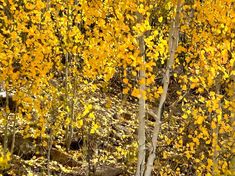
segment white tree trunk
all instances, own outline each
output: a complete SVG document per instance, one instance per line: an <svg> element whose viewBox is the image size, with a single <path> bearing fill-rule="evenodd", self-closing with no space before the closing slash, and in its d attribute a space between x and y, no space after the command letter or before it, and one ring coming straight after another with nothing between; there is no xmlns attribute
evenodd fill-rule
<svg viewBox="0 0 235 176"><path fill-rule="evenodd" d="M160 131L161 123L161 118L163 106L165 102L167 95L170 77L170 73L173 65L174 63L175 52L177 48L179 35L180 12L180 8L181 4L180 0L178 0L176 14L175 19L172 21L172 25L170 33L169 46L170 55L169 59L167 63L167 67L163 80L164 81L163 86L163 92L160 98L160 102L158 107L157 112L154 116L155 116L155 124L153 132L152 141L152 143L150 149L145 172L145 176L151 176L151 175L153 168L154 161L156 157L156 155L157 139ZM153 113L155 112L150 112Z"/></svg>
<svg viewBox="0 0 235 176"><path fill-rule="evenodd" d="M145 80L145 51L144 34L143 34L138 38L139 42L140 55L142 58L142 62L140 68L139 77L140 83L139 90L140 88L139 106L138 119L139 123L138 130L138 160L137 167L136 176L142 176L144 175L145 165L145 160L146 150L145 143L146 139L145 132L145 96L145 86L146 88L145 81L141 81L144 80ZM137 14L138 16L138 21L140 24L143 20L143 16L141 14Z"/></svg>

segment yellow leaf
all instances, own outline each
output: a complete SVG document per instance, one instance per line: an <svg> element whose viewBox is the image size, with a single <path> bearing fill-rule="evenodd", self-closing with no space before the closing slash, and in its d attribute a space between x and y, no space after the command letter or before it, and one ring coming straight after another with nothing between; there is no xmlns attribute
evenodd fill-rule
<svg viewBox="0 0 235 176"><path fill-rule="evenodd" d="M155 91L154 96L156 99L159 98L159 94L156 92Z"/></svg>
<svg viewBox="0 0 235 176"><path fill-rule="evenodd" d="M163 21L163 17L162 16L158 18L158 21L161 23Z"/></svg>
<svg viewBox="0 0 235 176"><path fill-rule="evenodd" d="M95 119L94 111L93 113L92 111L89 115L89 118L94 119Z"/></svg>
<svg viewBox="0 0 235 176"><path fill-rule="evenodd" d="M144 85L145 83L145 79L144 78L140 80L139 79L139 83L140 85Z"/></svg>
<svg viewBox="0 0 235 176"><path fill-rule="evenodd" d="M132 71L132 75L135 76L137 75L137 72L136 71Z"/></svg>
<svg viewBox="0 0 235 176"><path fill-rule="evenodd" d="M198 146L200 143L198 138L194 138L192 139L194 143L195 142Z"/></svg>
<svg viewBox="0 0 235 176"><path fill-rule="evenodd" d="M185 119L189 118L188 117L188 115L187 114L183 114L182 118Z"/></svg>
<svg viewBox="0 0 235 176"><path fill-rule="evenodd" d="M153 83L154 83L155 77L153 74L151 77L150 75L149 79L148 77L146 81L147 85L149 85Z"/></svg>
<svg viewBox="0 0 235 176"><path fill-rule="evenodd" d="M177 51L180 52L186 52L187 51L184 47L180 46L178 46Z"/></svg>
<svg viewBox="0 0 235 176"><path fill-rule="evenodd" d="M162 86L160 86L157 91L157 93L162 94L163 93L163 89Z"/></svg>
<svg viewBox="0 0 235 176"><path fill-rule="evenodd" d="M205 99L204 97L200 97L199 100L200 102L204 103Z"/></svg>
<svg viewBox="0 0 235 176"><path fill-rule="evenodd" d="M86 104L84 108L85 108L84 113L83 111L82 117L86 116L90 111L92 109L92 105L90 104L86 106Z"/></svg>
<svg viewBox="0 0 235 176"><path fill-rule="evenodd" d="M187 90L187 86L185 85L183 85L182 88L182 90L185 90L183 91Z"/></svg>
<svg viewBox="0 0 235 176"><path fill-rule="evenodd" d="M81 128L83 125L83 120L81 119L82 120L78 120L77 125L78 128Z"/></svg>
<svg viewBox="0 0 235 176"><path fill-rule="evenodd" d="M92 127L90 131L91 134L94 134L97 130L99 126L95 123L92 125Z"/></svg>
<svg viewBox="0 0 235 176"><path fill-rule="evenodd" d="M207 160L208 166L209 169L213 164L213 161L210 159Z"/></svg>
<svg viewBox="0 0 235 176"><path fill-rule="evenodd" d="M213 129L217 128L216 127L216 123L213 121L212 120L211 127Z"/></svg>
<svg viewBox="0 0 235 176"><path fill-rule="evenodd" d="M140 97L140 93L139 89L134 88L134 90L133 90L131 95L138 98Z"/></svg>
<svg viewBox="0 0 235 176"><path fill-rule="evenodd" d="M218 122L219 124L222 118L222 113L220 113L217 117Z"/></svg>
<svg viewBox="0 0 235 176"><path fill-rule="evenodd" d="M125 84L128 84L128 79L126 78L124 78L123 81Z"/></svg>
<svg viewBox="0 0 235 176"><path fill-rule="evenodd" d="M129 88L124 88L123 90L123 94L128 94L129 90Z"/></svg>
<svg viewBox="0 0 235 176"><path fill-rule="evenodd" d="M179 91L175 92L178 94L176 95L180 95L183 94Z"/></svg>
<svg viewBox="0 0 235 176"><path fill-rule="evenodd" d="M188 159L192 157L192 156L189 152L189 151L184 152L186 153L187 160Z"/></svg>
<svg viewBox="0 0 235 176"><path fill-rule="evenodd" d="M204 89L200 87L201 88L199 88L196 90L200 93L203 93L204 91Z"/></svg>
<svg viewBox="0 0 235 176"><path fill-rule="evenodd" d="M203 123L204 119L204 117L202 116L198 116L196 121L195 124L197 124L201 125Z"/></svg>

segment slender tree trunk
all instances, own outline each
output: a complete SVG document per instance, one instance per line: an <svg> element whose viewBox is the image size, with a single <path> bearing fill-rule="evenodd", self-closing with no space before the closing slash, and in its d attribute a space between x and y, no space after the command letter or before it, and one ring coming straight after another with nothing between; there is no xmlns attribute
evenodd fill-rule
<svg viewBox="0 0 235 176"><path fill-rule="evenodd" d="M213 129L213 145L214 143L213 150L213 162L212 175L218 175L218 159L217 159L219 155L219 151L217 150L219 134L219 126L221 120L223 120L216 117L215 120L216 118L216 127L217 128ZM217 95L221 94L220 93L221 86L220 81L221 77L220 75L218 79L217 77L216 90ZM221 99L219 102L219 106L220 114L217 114L217 116L219 115L222 119L223 114L222 113L222 108Z"/></svg>
<svg viewBox="0 0 235 176"><path fill-rule="evenodd" d="M145 172L145 176L151 176L151 175L153 168L154 161L156 157L156 155L157 141L160 130L161 124L161 119L163 106L165 102L167 96L169 84L170 77L170 73L174 62L175 53L177 48L179 35L180 12L180 8L181 4L180 0L178 0L177 5L176 14L175 18L172 22L172 25L170 33L169 45L169 49L170 55L169 59L167 63L167 67L163 80L164 81L163 86L163 92L160 98L160 102L157 111L157 113L152 112L150 112L155 114L155 125L154 127L152 139L152 143L150 149Z"/></svg>
<svg viewBox="0 0 235 176"><path fill-rule="evenodd" d="M11 146L11 150L10 150L13 155L15 145L15 141L16 127L17 120L16 117L17 109L16 107L16 111L14 115L13 124L12 140Z"/></svg>
<svg viewBox="0 0 235 176"><path fill-rule="evenodd" d="M67 121L70 117L69 113L70 109L68 108L70 108L69 103L69 84L68 86L69 82L68 84L69 79L68 81L69 73L69 62L68 64L69 53L66 53L65 58L65 92L66 100L65 104L66 108L66 119ZM69 135L70 131L70 128L69 130L70 125L70 121L69 123L66 127L65 141L66 145L66 151L68 152L70 148L69 138L70 134Z"/></svg>
<svg viewBox="0 0 235 176"><path fill-rule="evenodd" d="M144 34L143 34L139 37L138 41L139 40L140 55L142 59L142 61L139 74L140 85L139 88L140 92L139 103L138 122L139 120L138 133L138 160L137 167L136 176L142 176L144 175L145 165L145 160L146 150L145 143L146 139L145 132L145 96L145 71L145 51ZM137 14L138 18L138 23L140 23L143 21L143 17L141 14Z"/></svg>
<svg viewBox="0 0 235 176"><path fill-rule="evenodd" d="M48 128L51 130L49 132L48 145L47 160L47 175L50 176L51 174L50 167L51 153L52 145L53 137L52 128Z"/></svg>
<svg viewBox="0 0 235 176"><path fill-rule="evenodd" d="M7 150L8 144L8 131L9 115L10 111L9 106L9 93L6 87L6 99L5 114L5 125L4 123L5 127L4 130L4 134L3 149L4 159L6 159Z"/></svg>
<svg viewBox="0 0 235 176"><path fill-rule="evenodd" d="M74 101L76 94L76 88L77 88L76 84L76 80L74 80L73 89L73 95L72 97L70 111L71 111L70 114L70 122L68 126L68 129L67 142L66 142L68 146L68 150L69 150L73 136L74 131L73 130L73 124L75 120L75 113L74 115L75 111L74 113L75 109L74 110L75 106L74 108L75 104L75 99Z"/></svg>
<svg viewBox="0 0 235 176"><path fill-rule="evenodd" d="M74 108L70 105L72 104L69 102L69 69L69 57L71 57L71 55L67 50L66 52L65 61L66 67L66 71L65 69L66 75L66 106L67 112L66 116L66 120L69 119L69 123L66 128L66 140L65 138L66 144L66 151L68 152L70 150L70 146L73 133L72 124L71 113L69 113L73 110L70 108ZM67 43L70 43L70 37L68 32L70 31L70 26L69 22L70 18L70 14L69 1L64 1L67 2Z"/></svg>
<svg viewBox="0 0 235 176"><path fill-rule="evenodd" d="M55 121L56 117L55 112L56 114L56 110L54 105L52 105L51 109L50 116L47 120L48 135L48 139L47 144L48 142L47 148L48 146L47 157L47 175L49 176L51 175L50 164L51 158L51 154L52 146L54 138L54 130L53 125ZM56 100L52 99L52 103L53 102Z"/></svg>

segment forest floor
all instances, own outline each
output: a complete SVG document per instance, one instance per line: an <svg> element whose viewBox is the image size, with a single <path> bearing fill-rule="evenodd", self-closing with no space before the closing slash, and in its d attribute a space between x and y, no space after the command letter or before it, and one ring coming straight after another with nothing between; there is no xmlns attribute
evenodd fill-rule
<svg viewBox="0 0 235 176"><path fill-rule="evenodd" d="M64 136L64 129L57 135L53 135L52 148L48 148L48 138L40 137L34 138L29 135L25 135L23 131L24 126L23 122L17 122L15 132L15 136L14 149L7 167L1 168L2 175L7 176L29 175L38 176L50 175L71 176L83 176L87 175L100 176L127 176L134 175L137 159L137 125L138 103L137 99L131 99L123 96L119 93L109 93L99 90L92 93L87 96L81 97L84 101L92 105L92 110L95 115L95 121L99 126L95 134L88 134L90 124L89 120L83 123L83 127L74 129L74 135L70 146L70 150L66 151ZM162 164L175 169L180 165L173 159L182 160L182 156L176 154L176 150L171 143L178 132L177 129L182 123L176 116L162 119L161 133L159 137L157 152L158 158L155 163L154 170L158 170ZM151 134L154 124L154 117L147 113L146 116L146 133L147 141L151 141ZM9 150L11 149L13 129L14 123L9 124L8 146ZM3 123L1 123L0 140L3 145L4 133L4 128ZM166 159L164 152L169 154L170 159ZM48 160L48 152L50 149L50 160ZM147 143L148 148L151 142ZM79 110L83 112L85 108ZM169 116L169 113L163 116ZM15 115L11 114L12 118Z"/></svg>
<svg viewBox="0 0 235 176"><path fill-rule="evenodd" d="M22 134L24 124L20 122L16 124L13 155L12 154L7 166L0 168L0 173L5 176L10 175L32 175L36 176L47 175L59 175L64 176L87 175L90 171L90 175L103 176L130 175L134 168L128 169L129 166L125 166L125 162L129 161L133 158L133 162L131 165L134 167L136 147L136 133L137 121L136 116L137 108L137 104L135 100L131 101L123 101L122 97L119 97L113 94L102 93L95 91L92 96L84 98L91 104L94 106L96 119L99 122L100 126L96 134L89 135L89 142L87 142L87 134L84 134L85 129L75 129L69 152L66 151L63 138L64 138L63 134L54 137L53 143L50 153L50 162L48 162L48 148L45 139L26 137ZM8 147L10 151L13 137L13 122L10 121L8 134ZM1 123L0 140L3 145L4 135L4 128L3 123ZM14 113L10 114L13 119ZM133 152L127 151L128 150L133 150ZM131 152L133 156L129 156Z"/></svg>

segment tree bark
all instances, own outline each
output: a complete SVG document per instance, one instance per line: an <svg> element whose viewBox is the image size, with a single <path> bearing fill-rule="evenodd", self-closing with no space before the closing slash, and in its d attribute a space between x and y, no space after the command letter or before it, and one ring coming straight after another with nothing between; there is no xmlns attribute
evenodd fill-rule
<svg viewBox="0 0 235 176"><path fill-rule="evenodd" d="M69 77L68 79L69 75L69 60L68 62L69 58L69 53L66 53L65 58L65 94L66 100L65 104L66 108L66 120L70 119L71 121L70 116L70 112L68 111L70 111L69 107L70 109L69 102ZM70 135L70 122L69 124L65 124L67 125L66 128L65 141L66 147L66 151L68 152L70 148L70 139L69 141Z"/></svg>
<svg viewBox="0 0 235 176"><path fill-rule="evenodd" d="M139 103L138 122L139 120L138 133L138 160L137 167L136 176L142 176L144 175L145 165L145 160L146 150L145 143L146 139L145 132L145 91L145 81L145 51L144 34L143 34L138 38L139 42L140 55L142 59L142 61L139 74L140 85L139 88L140 92ZM138 19L138 23L140 23L143 21L143 17L139 12L137 15Z"/></svg>
<svg viewBox="0 0 235 176"><path fill-rule="evenodd" d="M8 144L8 130L9 116L10 112L9 103L9 93L6 87L6 101L5 112L4 116L5 114L5 118L4 121L5 119L4 130L4 134L3 149L3 156L4 154L3 158L6 159L6 156L8 149L7 150Z"/></svg>
<svg viewBox="0 0 235 176"><path fill-rule="evenodd" d="M170 55L169 59L167 63L167 67L163 80L163 92L160 98L160 102L158 107L157 112L155 115L155 124L153 132L152 141L152 143L150 149L145 172L145 176L151 176L151 175L153 168L154 161L156 157L156 155L157 141L160 130L161 124L161 119L163 106L165 102L167 95L169 85L170 75L171 70L174 63L174 59L176 50L177 49L179 34L180 12L181 0L178 0L177 5L176 14L175 18L172 22L172 25L170 33L169 45L169 49Z"/></svg>
<svg viewBox="0 0 235 176"><path fill-rule="evenodd" d="M13 124L12 140L10 152L13 153L15 145L15 140L16 128L17 118L16 120L17 109L14 115Z"/></svg>

